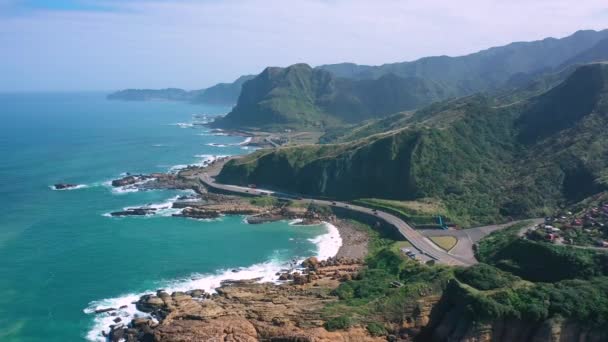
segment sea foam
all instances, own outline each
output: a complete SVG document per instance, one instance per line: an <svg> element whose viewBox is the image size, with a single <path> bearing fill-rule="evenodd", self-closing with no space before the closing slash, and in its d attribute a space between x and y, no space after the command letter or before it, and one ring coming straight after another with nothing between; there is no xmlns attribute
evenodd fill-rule
<svg viewBox="0 0 608 342"><path fill-rule="evenodd" d="M221 158L229 157L231 155L216 155L206 154L200 154L202 155L197 155L193 156L200 159L194 163L190 164L185 164L175 165L169 168L169 172L173 172L174 173L186 168L190 166L194 166L203 167L207 166L214 161Z"/></svg>
<svg viewBox="0 0 608 342"><path fill-rule="evenodd" d="M213 274L194 274L187 279L180 279L159 283L158 289L162 288L169 293L177 291L187 291L197 289L202 289L212 294L225 280L236 280L257 279L261 282L267 282L280 283L277 278L276 273L291 269L300 264L303 260L295 262L283 261L273 256L270 261L240 268L220 270ZM146 294L154 293L156 288L139 293L131 293L116 297L91 302L88 307L84 309L84 313L94 315L94 322L86 337L91 341L105 342L106 338L102 336L102 331L109 332L109 327L117 316L111 316L107 313L95 314L95 310L105 308L118 308L122 306L127 307L116 311L118 315L126 324L135 317L148 317L146 313L138 311L134 303L142 296ZM317 259L323 260L336 255L342 243L339 231L333 224L323 223L328 232L310 240L317 246Z"/></svg>

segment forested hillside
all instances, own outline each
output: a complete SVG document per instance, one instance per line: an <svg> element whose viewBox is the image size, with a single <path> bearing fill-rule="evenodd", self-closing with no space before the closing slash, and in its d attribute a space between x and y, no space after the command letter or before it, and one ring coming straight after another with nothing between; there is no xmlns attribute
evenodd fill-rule
<svg viewBox="0 0 608 342"><path fill-rule="evenodd" d="M608 64L593 64L578 68L568 79L544 94L507 106L495 106L493 99L480 95L439 103L413 113L399 114L352 130L355 140L334 144L288 147L261 151L226 164L219 180L232 183L269 185L304 194L350 199L375 197L408 200L431 198L444 203L453 216L464 222L491 222L510 216L542 215L546 210L564 202L579 200L604 188L608 167L608 139L605 128L608 123ZM358 134L377 133L383 127L387 132L359 138Z"/></svg>

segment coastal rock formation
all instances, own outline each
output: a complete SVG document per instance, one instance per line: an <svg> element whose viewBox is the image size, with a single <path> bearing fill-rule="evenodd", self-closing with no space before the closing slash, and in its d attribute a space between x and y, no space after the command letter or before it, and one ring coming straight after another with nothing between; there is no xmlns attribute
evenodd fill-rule
<svg viewBox="0 0 608 342"><path fill-rule="evenodd" d="M112 326L108 335L111 342L121 338L127 341L257 341L262 340L285 341L383 341L387 339L370 336L363 327L354 327L346 331L330 332L323 327L325 321L321 313L324 306L338 299L328 294L329 290L338 286L339 280L336 274L355 274L361 266L360 261L334 258L326 262L326 266L318 268L316 272L308 270L289 272L293 281L280 285L268 283L261 284L254 280L232 281L224 281L221 287L212 295L202 290L168 293L163 290L142 296L136 303L137 310L150 314L151 318L137 317L127 324L117 324Z"/></svg>
<svg viewBox="0 0 608 342"><path fill-rule="evenodd" d="M58 183L53 186L55 190L62 190L74 188L78 186L77 184L63 183Z"/></svg>
<svg viewBox="0 0 608 342"><path fill-rule="evenodd" d="M146 175L128 175L124 177L119 179L117 179L112 181L111 184L114 187L120 187L134 184L145 180L150 178L152 178Z"/></svg>
<svg viewBox="0 0 608 342"><path fill-rule="evenodd" d="M192 218L203 219L217 218L221 215L249 215L258 214L266 210L263 208L254 206L243 203L239 205L229 204L217 204L197 206L190 206L186 207L178 214L174 214L174 216L188 217Z"/></svg>
<svg viewBox="0 0 608 342"><path fill-rule="evenodd" d="M197 182L196 178L191 178L184 176L180 173L175 174L173 173L158 173L134 175L128 174L124 177L112 181L111 184L114 187L124 187L141 190L164 189L177 189L184 190L191 189L199 193L204 193L206 192L202 186ZM200 168L193 168L198 170Z"/></svg>
<svg viewBox="0 0 608 342"><path fill-rule="evenodd" d="M152 214L158 209L154 208L147 208L144 207L140 208L131 208L120 211L110 213L111 216L143 216Z"/></svg>

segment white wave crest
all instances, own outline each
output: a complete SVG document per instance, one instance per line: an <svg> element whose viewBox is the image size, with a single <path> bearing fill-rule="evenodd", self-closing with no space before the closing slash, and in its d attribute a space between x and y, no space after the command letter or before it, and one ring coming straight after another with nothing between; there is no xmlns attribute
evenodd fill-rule
<svg viewBox="0 0 608 342"><path fill-rule="evenodd" d="M181 127L179 128L192 128L194 126L193 123L189 123L177 122L179 123L174 123L170 125Z"/></svg>
<svg viewBox="0 0 608 342"><path fill-rule="evenodd" d="M206 145L214 147L226 147L231 146L226 144L212 143L207 143Z"/></svg>
<svg viewBox="0 0 608 342"><path fill-rule="evenodd" d="M158 288L162 288L169 293L177 291L187 291L197 289L202 289L211 293L220 286L222 281L231 280L259 279L260 282L268 282L279 283L276 274L283 271L296 268L304 260L281 261L274 257L269 261L240 268L220 270L214 274L194 274L188 279L180 279L161 283ZM93 325L87 336L87 340L105 342L106 338L102 336L102 331L107 330L117 316L112 316L108 313L94 314L96 309L124 307L116 312L125 324L135 317L146 317L145 313L138 311L134 303L143 295L155 292L154 289L140 293L131 293L116 297L91 302L84 311L87 314L95 315ZM342 242L338 229L330 223L324 223L328 232L310 240L318 246L317 258L324 260L337 254Z"/></svg>
<svg viewBox="0 0 608 342"><path fill-rule="evenodd" d="M336 255L342 245L342 239L340 235L339 230L333 225L324 221L325 226L329 232L308 240L318 246L317 258L320 260L325 260Z"/></svg>
<svg viewBox="0 0 608 342"><path fill-rule="evenodd" d="M186 164L175 165L170 168L169 171L170 172L174 173L186 168L190 166L205 167L207 166L218 159L229 157L231 155L218 155L202 154L200 155L195 155L194 157L200 159L196 162L191 164L186 165Z"/></svg>
<svg viewBox="0 0 608 342"><path fill-rule="evenodd" d="M290 265L272 260L267 262L253 265L248 267L221 270L214 274L195 274L188 279L182 279L166 282L158 286L169 293L177 291L185 291L197 289L202 289L210 293L220 286L222 281L229 280L240 280L260 278L260 282L277 282L276 273L286 269ZM93 326L87 335L87 340L103 342L107 340L102 335L103 330L109 331L109 325L114 324L113 320L118 316L112 316L108 313L95 314L95 310L106 308L114 308L119 309L122 305L127 307L117 310L117 314L125 324L135 317L146 317L147 314L139 311L133 303L146 294L155 292L155 290L151 290L140 293L130 293L118 297L99 300L91 302L85 310L84 308L84 313L95 315Z"/></svg>
<svg viewBox="0 0 608 342"><path fill-rule="evenodd" d="M177 201L183 196L189 194L194 194L194 190L183 190L184 194L175 196L170 198L163 202L159 203L151 203L143 205L139 205L126 207L123 208L124 211L141 208L148 209L156 209L148 214L150 215L143 215L143 217L167 217L172 216L175 214L179 214L184 209L177 208L173 208L173 204ZM195 201L198 199L194 198L192 199L183 199L180 201ZM102 216L108 217L112 217L111 213L106 213Z"/></svg>

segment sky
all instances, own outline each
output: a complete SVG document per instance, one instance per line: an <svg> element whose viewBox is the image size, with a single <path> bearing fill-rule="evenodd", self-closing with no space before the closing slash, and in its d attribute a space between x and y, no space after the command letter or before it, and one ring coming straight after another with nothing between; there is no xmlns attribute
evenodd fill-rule
<svg viewBox="0 0 608 342"><path fill-rule="evenodd" d="M430 55L457 56L516 41L528 41L551 37L563 37L581 29L608 29L608 1L604 0L337 0L90 0L0 0L0 91L108 91L126 88L155 88L176 87L188 89L204 88L219 82L229 82L241 75L259 73L267 66L286 66L301 62L314 65L344 62L373 65L411 60Z"/></svg>

